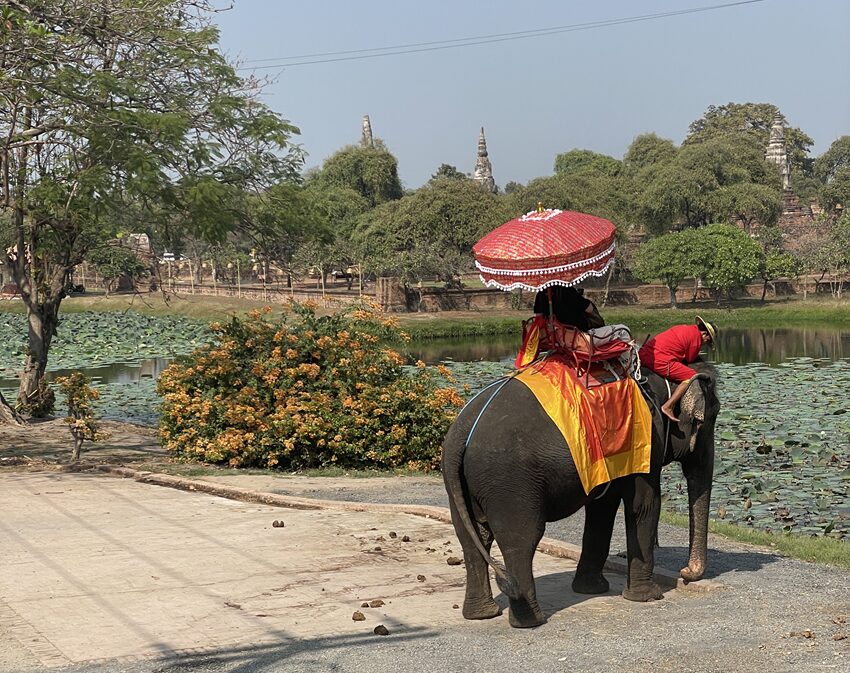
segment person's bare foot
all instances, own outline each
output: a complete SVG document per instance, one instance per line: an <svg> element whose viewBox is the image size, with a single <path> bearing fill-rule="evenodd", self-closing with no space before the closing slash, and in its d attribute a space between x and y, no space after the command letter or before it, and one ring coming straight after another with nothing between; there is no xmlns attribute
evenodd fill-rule
<svg viewBox="0 0 850 673"><path fill-rule="evenodd" d="M674 421L678 422L679 420L674 414L672 408L668 407L665 403L661 408L662 413L664 414Z"/></svg>

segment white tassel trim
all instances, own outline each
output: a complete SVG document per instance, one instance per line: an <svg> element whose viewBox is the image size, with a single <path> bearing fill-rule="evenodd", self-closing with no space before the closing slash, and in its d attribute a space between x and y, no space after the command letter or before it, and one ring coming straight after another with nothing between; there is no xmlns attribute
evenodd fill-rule
<svg viewBox="0 0 850 673"><path fill-rule="evenodd" d="M568 287L575 286L591 276L599 277L605 275L610 267L613 266L615 260L612 258L601 270L590 270L586 271L571 281L566 281L558 279L554 279L546 282L540 285L533 286L520 282L516 282L509 284L504 284L492 279L486 279L481 275L479 276L481 281L488 287L494 287L506 291L521 289L532 291L539 291L549 287L558 285Z"/></svg>
<svg viewBox="0 0 850 673"><path fill-rule="evenodd" d="M477 261L475 263L477 269L481 272L496 275L517 275L522 276L547 274L570 270L590 265L603 259L614 252L616 248L616 242L613 242L609 248L591 258L559 266L535 269L529 269L513 270L494 268L484 266Z"/></svg>

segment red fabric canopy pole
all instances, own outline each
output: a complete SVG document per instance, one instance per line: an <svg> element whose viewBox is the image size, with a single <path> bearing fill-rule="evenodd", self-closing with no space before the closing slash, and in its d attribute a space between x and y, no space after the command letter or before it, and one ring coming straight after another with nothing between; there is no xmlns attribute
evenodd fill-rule
<svg viewBox="0 0 850 673"><path fill-rule="evenodd" d="M473 247L476 264L483 282L489 287L497 287L503 290L525 289L536 291L555 285L572 286L591 276L603 276L613 263L616 246L614 225L607 219L573 211L550 210L538 209L500 226L479 240Z"/></svg>

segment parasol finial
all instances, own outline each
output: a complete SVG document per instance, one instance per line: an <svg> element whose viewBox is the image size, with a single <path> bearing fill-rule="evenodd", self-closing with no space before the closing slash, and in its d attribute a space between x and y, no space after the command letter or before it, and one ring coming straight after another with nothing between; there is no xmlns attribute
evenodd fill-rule
<svg viewBox="0 0 850 673"><path fill-rule="evenodd" d="M544 208L541 201L538 201L537 203L536 212L538 213L542 213L544 212Z"/></svg>

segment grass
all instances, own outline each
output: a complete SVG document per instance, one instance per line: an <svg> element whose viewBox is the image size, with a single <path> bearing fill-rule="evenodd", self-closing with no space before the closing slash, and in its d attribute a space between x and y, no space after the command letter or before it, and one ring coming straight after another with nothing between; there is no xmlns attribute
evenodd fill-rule
<svg viewBox="0 0 850 673"><path fill-rule="evenodd" d="M635 337L657 332L675 324L691 322L696 314L718 324L719 328L778 328L792 326L850 328L850 303L829 298L792 298L769 299L763 304L755 300L743 300L719 306L713 303L681 303L679 309L654 306L610 306L600 309L608 324L623 323L629 325ZM132 310L151 315L183 315L201 320L213 320L267 306L268 302L220 296L192 295L171 295L167 301L160 292L145 295L137 294L89 295L68 298L62 302L62 312ZM530 315L527 311L501 310L403 314L397 315L403 328L414 340L506 334L519 334L519 323ZM23 312L24 306L19 300L0 302L0 312Z"/></svg>
<svg viewBox="0 0 850 673"><path fill-rule="evenodd" d="M758 328L815 327L850 328L850 302L819 298L815 299L787 299L767 301L764 305L750 300L718 306L712 303L683 304L677 309L647 306L611 306L599 309L608 324L623 323L630 327L634 336L643 338L644 333L656 333L673 325L692 322L697 314L723 328ZM414 340L519 333L519 322L530 315L524 311L495 311L485 315L476 312L402 315L400 319L402 326Z"/></svg>
<svg viewBox="0 0 850 673"><path fill-rule="evenodd" d="M813 537L795 534L774 535L770 533L728 523L711 520L709 524L709 532L740 542L769 548L781 555L800 560L834 566L850 571L850 542L828 537ZM689 526L688 515L662 510L661 519L664 523L684 528Z"/></svg>

